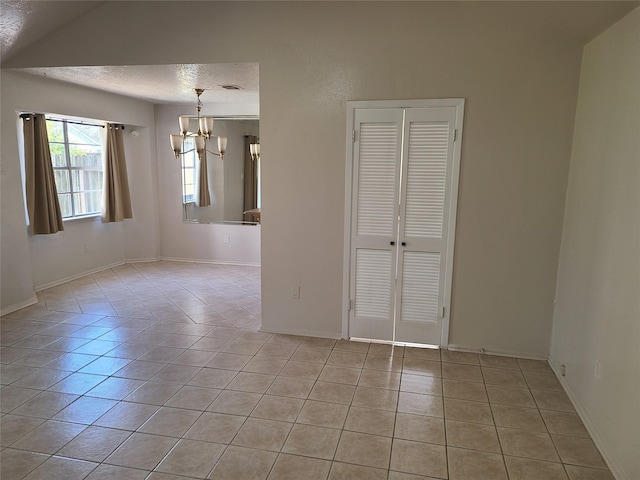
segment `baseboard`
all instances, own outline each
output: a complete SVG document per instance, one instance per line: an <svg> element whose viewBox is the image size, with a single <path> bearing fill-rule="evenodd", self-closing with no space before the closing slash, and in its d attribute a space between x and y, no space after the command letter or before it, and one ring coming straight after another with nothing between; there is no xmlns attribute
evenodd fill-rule
<svg viewBox="0 0 640 480"><path fill-rule="evenodd" d="M162 257L158 260L175 262L194 263L215 264L219 265L240 266L260 267L262 265L259 263L245 262L233 261L229 261L209 260L188 258L172 257Z"/></svg>
<svg viewBox="0 0 640 480"><path fill-rule="evenodd" d="M34 291L37 292L50 288L91 275L97 273L126 264L129 261L120 261L108 265L99 267L85 272L67 277L60 279L44 284L34 286Z"/></svg>
<svg viewBox="0 0 640 480"><path fill-rule="evenodd" d="M525 359L540 360L547 361L548 357L530 353L531 352L525 352L505 350L496 350L473 347L464 346L452 344L450 344L444 348L455 351L484 354L489 354L499 356L504 356L515 357Z"/></svg>
<svg viewBox="0 0 640 480"><path fill-rule="evenodd" d="M0 311L0 316L4 316L19 310L35 304L38 302L38 299L34 292L31 298L22 302L8 306L4 308Z"/></svg>
<svg viewBox="0 0 640 480"><path fill-rule="evenodd" d="M294 335L303 336L324 338L337 339L341 339L341 334L334 332L322 332L299 329L294 329L283 331L283 330L263 328L265 327L263 325L259 330L260 332L277 334L290 335Z"/></svg>
<svg viewBox="0 0 640 480"><path fill-rule="evenodd" d="M627 477L619 463L615 459L611 450L608 446L594 423L586 411L578 400L576 395L567 381L560 373L560 365L550 356L549 364L557 377L568 396L588 432L610 470L616 480L632 480Z"/></svg>

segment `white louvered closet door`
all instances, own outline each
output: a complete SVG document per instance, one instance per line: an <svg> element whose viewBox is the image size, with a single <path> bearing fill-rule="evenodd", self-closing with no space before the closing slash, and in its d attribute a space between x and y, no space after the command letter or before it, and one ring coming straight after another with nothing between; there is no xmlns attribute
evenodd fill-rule
<svg viewBox="0 0 640 480"><path fill-rule="evenodd" d="M354 337L393 340L394 296L397 257L396 242L398 227L400 164L402 141L402 111L395 109L368 109L356 111L355 118L357 140L354 144L354 173L352 195L352 220L350 297L352 301L350 320L350 336Z"/></svg>
<svg viewBox="0 0 640 480"><path fill-rule="evenodd" d="M398 252L395 328L395 340L401 342L440 344L444 303L447 235L450 203L449 198L451 183L455 118L455 108L410 108L405 111L404 128L403 165L401 181L401 198Z"/></svg>
<svg viewBox="0 0 640 480"><path fill-rule="evenodd" d="M354 130L352 180L349 294L350 302L348 319L349 337L441 345L443 325L450 296L453 237L457 188L456 160L459 166L460 150L454 148L456 128L461 125L461 111L455 106L446 105L423 108L355 108L353 119Z"/></svg>

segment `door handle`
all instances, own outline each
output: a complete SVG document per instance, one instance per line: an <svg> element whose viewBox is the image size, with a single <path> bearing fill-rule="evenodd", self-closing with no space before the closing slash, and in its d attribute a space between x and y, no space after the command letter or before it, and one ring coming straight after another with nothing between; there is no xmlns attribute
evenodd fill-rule
<svg viewBox="0 0 640 480"><path fill-rule="evenodd" d="M402 247L403 246L406 246L406 242L402 241L404 242L401 242Z"/></svg>
<svg viewBox="0 0 640 480"><path fill-rule="evenodd" d="M395 245L395 241L390 241L390 245L393 246Z"/></svg>

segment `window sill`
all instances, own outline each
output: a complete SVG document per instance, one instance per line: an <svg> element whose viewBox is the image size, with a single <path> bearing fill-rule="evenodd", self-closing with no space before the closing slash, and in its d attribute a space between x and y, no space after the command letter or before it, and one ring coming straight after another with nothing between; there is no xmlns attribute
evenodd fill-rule
<svg viewBox="0 0 640 480"><path fill-rule="evenodd" d="M98 214L93 214L95 215L89 215L77 217L72 217L63 219L63 223L65 224L84 223L100 221L102 215Z"/></svg>

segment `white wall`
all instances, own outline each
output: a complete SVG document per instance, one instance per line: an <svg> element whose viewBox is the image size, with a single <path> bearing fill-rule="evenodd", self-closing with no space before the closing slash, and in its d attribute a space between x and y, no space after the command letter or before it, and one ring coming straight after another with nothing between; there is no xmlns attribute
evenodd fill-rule
<svg viewBox="0 0 640 480"><path fill-rule="evenodd" d="M552 342L551 363L558 372L560 364L566 365L565 385L618 480L634 480L640 477L640 248L640 9L636 9L586 46L584 50L561 250ZM594 376L599 363L600 379Z"/></svg>
<svg viewBox="0 0 640 480"><path fill-rule="evenodd" d="M211 261L215 262L256 265L260 265L260 240L261 230L260 226L217 224L201 224L183 223L181 166L180 161L176 160L169 146L169 134L177 132L177 117L181 114L189 113L195 107L170 105L155 105L158 176L159 194L158 201L160 218L159 224L161 243L160 254L163 258L187 260ZM216 115L216 111L203 110L203 115ZM215 162L220 164L219 157L213 157L210 166ZM214 122L214 132L224 133L222 129L217 129ZM225 236L229 238L229 243L224 242Z"/></svg>
<svg viewBox="0 0 640 480"><path fill-rule="evenodd" d="M198 2L197 15L189 15L189 28L175 28L175 19L184 17L184 2L126 2L106 2L65 29L13 57L5 66L79 65L260 62L260 104L263 181L262 232L263 327L267 330L337 336L341 334L346 107L347 100L461 97L466 98L465 133L462 156L452 302L450 342L458 346L541 357L548 356L558 258L582 45L562 31L542 30L534 18L537 6L500 2ZM193 234L206 237L213 252L228 248L220 242L226 227L194 225L161 221L162 256L178 256L180 242L191 242ZM158 163L172 166L158 173L162 191L180 174L163 135L158 135ZM179 219L180 212L160 197L161 215ZM301 285L301 299L290 299L290 286ZM205 253L195 246L190 255L196 259Z"/></svg>
<svg viewBox="0 0 640 480"><path fill-rule="evenodd" d="M32 300L34 288L38 288L131 259L157 258L159 253L157 208L154 200L157 186L153 154L155 147L155 133L153 127L153 106L148 103L66 84L2 70L2 77L2 255L2 309L14 308ZM65 230L54 235L31 236L27 234L18 140L18 130L22 126L17 120L17 113L23 111L74 116L126 124L125 145L134 219L114 224L104 224L94 219L65 222ZM134 128L141 133L135 140L127 134Z"/></svg>

